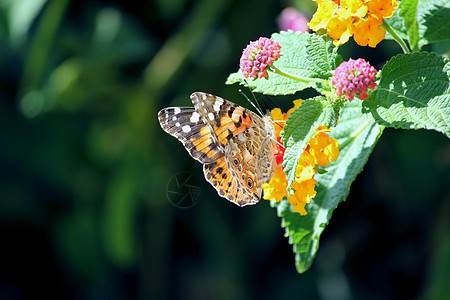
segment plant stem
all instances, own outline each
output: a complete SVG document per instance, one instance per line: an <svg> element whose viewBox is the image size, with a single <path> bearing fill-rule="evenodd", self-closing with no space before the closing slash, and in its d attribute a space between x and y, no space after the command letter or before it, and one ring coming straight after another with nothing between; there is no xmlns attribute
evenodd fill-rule
<svg viewBox="0 0 450 300"><path fill-rule="evenodd" d="M296 81L307 83L312 82L321 82L325 80L313 78L308 78L294 75L286 72L279 69L273 65L269 68L271 68L271 71L282 76L292 79Z"/></svg>
<svg viewBox="0 0 450 300"><path fill-rule="evenodd" d="M405 54L410 53L411 53L411 51L408 47L404 40L400 38L391 26L384 20L382 25L386 30L394 39L400 46Z"/></svg>

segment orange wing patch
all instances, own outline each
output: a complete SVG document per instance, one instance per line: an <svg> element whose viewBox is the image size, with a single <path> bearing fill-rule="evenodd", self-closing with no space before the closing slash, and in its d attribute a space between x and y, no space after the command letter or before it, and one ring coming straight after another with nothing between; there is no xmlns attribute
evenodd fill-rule
<svg viewBox="0 0 450 300"><path fill-rule="evenodd" d="M217 136L218 140L222 145L226 145L230 139L244 132L249 127L254 125L253 121L248 117L244 119L241 114L241 116L237 117L236 109L231 116L224 116L220 121L220 126L214 126L214 130Z"/></svg>
<svg viewBox="0 0 450 300"><path fill-rule="evenodd" d="M194 136L190 138L190 140L194 146L197 151L199 151L203 152L213 143L213 139L210 131L208 127L209 126L204 125L199 131L199 136Z"/></svg>

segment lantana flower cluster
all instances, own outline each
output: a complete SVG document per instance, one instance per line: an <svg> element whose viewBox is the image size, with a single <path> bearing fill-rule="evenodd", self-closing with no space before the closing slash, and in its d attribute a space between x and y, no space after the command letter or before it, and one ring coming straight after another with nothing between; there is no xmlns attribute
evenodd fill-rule
<svg viewBox="0 0 450 300"><path fill-rule="evenodd" d="M308 19L301 12L296 9L292 7L286 7L281 13L277 20L278 21L279 29L283 31L293 30L295 32L307 32L309 29L307 25Z"/></svg>
<svg viewBox="0 0 450 300"><path fill-rule="evenodd" d="M261 37L256 41L251 42L243 51L242 55L240 59L240 68L245 78L259 78L268 77L267 70L272 65L274 61L280 57L281 53L281 48L280 44L268 38L264 37Z"/></svg>
<svg viewBox="0 0 450 300"><path fill-rule="evenodd" d="M367 89L374 89L376 85L375 81L377 73L376 69L363 59L361 58L356 60L351 59L348 61L342 62L334 72L334 76L331 81L331 83L337 90L337 95L339 96L345 95L345 99L352 100L356 94L361 100L368 98Z"/></svg>
<svg viewBox="0 0 450 300"><path fill-rule="evenodd" d="M318 3L318 8L308 25L313 31L317 31L321 29L326 29L329 36L334 39L334 45L338 46L347 42L352 35L357 45L374 47L384 39L386 31L381 25L383 24L383 19L392 17L398 5L397 0L312 0Z"/></svg>
<svg viewBox="0 0 450 300"><path fill-rule="evenodd" d="M277 144L277 148L275 154L275 158L278 164L275 170L275 173L270 182L263 185L263 189L264 193L263 198L267 200L281 201L285 196L293 207L294 212L298 212L302 215L306 215L305 205L309 203L316 196L315 185L317 182L314 178L316 170L316 165L323 166L327 165L332 161L336 161L339 155L338 141L328 136L330 129L325 126L320 126L315 132L314 137L310 139L306 148L300 157L295 173L295 179L288 193L288 182L282 166L284 152L285 150L281 143ZM277 140L280 142L280 134L290 113L296 109L301 105L302 100L294 100L294 107L286 113L282 113L279 108L275 108L271 112L275 124Z"/></svg>

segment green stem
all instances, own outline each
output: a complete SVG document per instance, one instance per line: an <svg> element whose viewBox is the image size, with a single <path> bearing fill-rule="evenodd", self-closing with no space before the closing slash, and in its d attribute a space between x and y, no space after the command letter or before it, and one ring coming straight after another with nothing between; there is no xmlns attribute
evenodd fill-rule
<svg viewBox="0 0 450 300"><path fill-rule="evenodd" d="M404 54L411 53L411 51L408 47L404 40L400 38L391 26L384 20L382 25L386 30L397 42L403 50Z"/></svg>
<svg viewBox="0 0 450 300"><path fill-rule="evenodd" d="M286 72L279 69L273 65L270 68L271 71L282 76L292 79L296 81L307 83L314 82L320 82L324 81L322 79L310 78L303 77L294 75Z"/></svg>

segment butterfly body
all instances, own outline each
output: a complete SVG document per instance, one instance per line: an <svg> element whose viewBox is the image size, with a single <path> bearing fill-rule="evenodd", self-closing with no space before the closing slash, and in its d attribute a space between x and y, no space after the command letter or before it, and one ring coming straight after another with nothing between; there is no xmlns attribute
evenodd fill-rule
<svg viewBox="0 0 450 300"><path fill-rule="evenodd" d="M260 198L263 184L269 181L273 176L276 164L274 159L275 143L275 129L270 116L261 117L251 111L224 99L210 94L198 92L190 95L195 108L187 107L179 107L165 108L158 113L159 121L164 130L181 141L192 157L202 163L205 177L215 188L219 195L240 206L257 203Z"/></svg>

